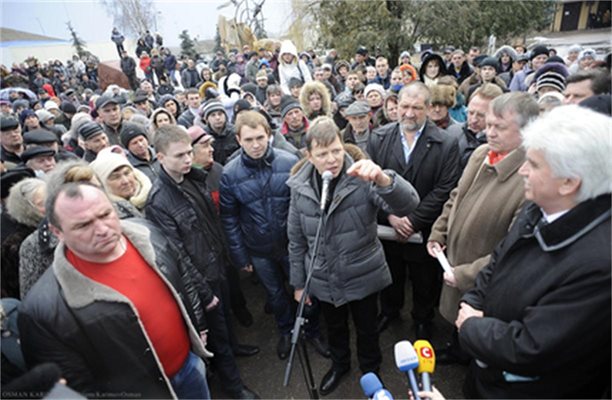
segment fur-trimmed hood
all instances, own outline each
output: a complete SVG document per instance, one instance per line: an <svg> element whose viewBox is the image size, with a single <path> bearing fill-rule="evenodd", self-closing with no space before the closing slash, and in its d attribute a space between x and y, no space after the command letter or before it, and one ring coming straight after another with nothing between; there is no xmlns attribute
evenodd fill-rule
<svg viewBox="0 0 612 400"><path fill-rule="evenodd" d="M505 45L501 47L495 52L494 57L500 61L501 64L501 57L503 53L505 53L509 55L513 62L514 61L516 60L518 56L516 52L511 46Z"/></svg>
<svg viewBox="0 0 612 400"><path fill-rule="evenodd" d="M331 100L329 92L323 83L317 80L313 80L304 84L300 92L300 104L306 116L311 116L314 112L310 107L309 101L309 97L314 93L318 93L320 96L322 105L321 112L323 115L330 116L332 111Z"/></svg>

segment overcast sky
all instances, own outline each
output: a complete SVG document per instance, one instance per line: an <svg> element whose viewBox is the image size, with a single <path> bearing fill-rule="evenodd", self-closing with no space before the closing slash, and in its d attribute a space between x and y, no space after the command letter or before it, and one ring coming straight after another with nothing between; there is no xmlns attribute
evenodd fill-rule
<svg viewBox="0 0 612 400"><path fill-rule="evenodd" d="M108 16L103 5L98 0L83 0L61 1L46 0L28 1L0 0L1 26L24 31L69 40L69 34L65 23L70 20L77 33L87 42L96 42L109 40L113 24L112 18ZM180 1L154 1L159 15L158 28L168 45L175 46L179 44L178 35L182 30L187 29L192 37L197 35L201 39L212 39L215 33L218 14L231 18L235 12L233 6L217 11L217 7L225 1L209 0ZM290 11L289 0L266 0L263 10L266 31L270 33L284 32L288 28L287 23Z"/></svg>

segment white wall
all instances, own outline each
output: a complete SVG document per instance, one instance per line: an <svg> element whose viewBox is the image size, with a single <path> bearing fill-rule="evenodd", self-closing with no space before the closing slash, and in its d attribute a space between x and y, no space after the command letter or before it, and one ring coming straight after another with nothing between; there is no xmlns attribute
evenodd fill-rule
<svg viewBox="0 0 612 400"><path fill-rule="evenodd" d="M51 60L59 59L64 64L76 53L74 48L70 43L54 45L55 44L32 47L0 47L0 55L1 63L9 67L14 63L21 63L30 56L34 56L42 63ZM115 44L111 41L99 43L87 43L86 49L98 57L101 62L115 60L119 60ZM130 55L134 58L135 41L125 41L124 46Z"/></svg>

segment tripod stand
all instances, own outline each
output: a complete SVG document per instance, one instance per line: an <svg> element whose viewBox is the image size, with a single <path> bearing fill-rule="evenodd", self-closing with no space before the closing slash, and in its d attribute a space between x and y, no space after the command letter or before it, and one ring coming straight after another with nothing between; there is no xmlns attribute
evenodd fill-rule
<svg viewBox="0 0 612 400"><path fill-rule="evenodd" d="M317 257L324 217L324 213L322 210L318 223L312 256L308 268L307 276L302 294L297 311L291 339L291 349L286 368L283 385L288 386L293 364L293 360L297 348L299 362L302 369L306 385L311 399L319 399L318 392L310 363L303 331L303 325L307 322L304 316L304 311L309 292L314 267Z"/></svg>

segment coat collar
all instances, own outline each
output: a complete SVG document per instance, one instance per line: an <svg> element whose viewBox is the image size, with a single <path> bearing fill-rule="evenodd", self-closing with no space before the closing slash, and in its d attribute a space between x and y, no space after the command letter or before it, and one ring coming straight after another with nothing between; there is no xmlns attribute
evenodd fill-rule
<svg viewBox="0 0 612 400"><path fill-rule="evenodd" d="M65 255L65 244L61 241L55 251L54 257L53 270L59 284L62 289L66 301L71 308L81 308L97 301L119 302L124 303L130 303L128 299L118 292L87 277L78 271L75 267L70 264ZM120 221L123 233L138 250L147 263L154 268L157 273L161 274L157 268L155 258L155 253L150 241L150 231L144 226L130 221L122 220Z"/></svg>
<svg viewBox="0 0 612 400"><path fill-rule="evenodd" d="M271 166L273 161L275 157L275 153L271 143L268 143L268 146L266 152L262 157L258 159L254 159L247 155L243 149L240 150L240 156L243 163L247 168L262 168L266 166Z"/></svg>
<svg viewBox="0 0 612 400"><path fill-rule="evenodd" d="M524 162L525 158L525 150L521 147L520 147L510 152L506 157L505 157L495 165L493 167L497 173L497 178L500 183L505 181L515 174Z"/></svg>
<svg viewBox="0 0 612 400"><path fill-rule="evenodd" d="M542 226L538 226L538 222L542 217L542 213L540 209L536 204L532 203L528 204L527 217L527 222L535 226L533 233L543 251L548 252L559 250L570 245L594 229L603 222L610 219L611 215L611 199L610 194L605 194L583 202L574 207L561 217L553 222Z"/></svg>

